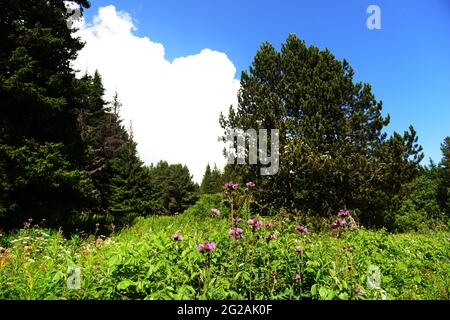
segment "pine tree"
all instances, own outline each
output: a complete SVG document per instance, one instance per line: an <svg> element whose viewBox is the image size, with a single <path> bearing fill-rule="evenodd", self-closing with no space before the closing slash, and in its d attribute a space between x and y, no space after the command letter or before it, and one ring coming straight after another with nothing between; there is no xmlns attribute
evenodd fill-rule
<svg viewBox="0 0 450 320"><path fill-rule="evenodd" d="M18 0L16 1L3 1L0 13L0 108L0 176L2 180L0 187L0 223L5 227L16 226L27 218L45 218L58 225L64 224L72 219L74 214L91 205L92 197L92 185L80 168L83 156L83 146L77 126L77 114L73 102L75 87L75 76L70 64L83 45L80 40L72 36L73 30L69 29L66 22L69 17L63 1L36 1ZM83 0L75 1L86 9L90 4Z"/></svg>
<svg viewBox="0 0 450 320"><path fill-rule="evenodd" d="M411 180L417 164L423 157L413 128L401 135L396 133L388 140L383 130L389 122L389 116L382 117L382 102L375 99L369 84L353 83L353 70L346 60L339 61L327 50L321 51L313 46L308 47L294 35L290 35L278 53L270 43L264 43L257 53L249 70L242 73L237 109L230 108L229 117L221 116L220 122L225 131L232 129L276 129L280 130L280 167L277 175L260 177L258 165L237 165L235 170L241 178L250 179L257 182L257 199L263 208L284 208L328 216L343 208L360 209L362 222L369 224L383 224L383 210L390 206L392 197L398 193L402 184Z"/></svg>
<svg viewBox="0 0 450 320"><path fill-rule="evenodd" d="M86 151L85 160L85 169L88 175L94 182L99 202L93 210L97 213L96 220L119 226L130 223L134 217L151 211L152 187L149 178L149 173L138 156L131 125L128 132L123 125L119 114L122 105L116 92L111 103L106 102L103 98L104 90L100 74L96 71L93 77L86 75L80 80L80 93L79 125Z"/></svg>
<svg viewBox="0 0 450 320"><path fill-rule="evenodd" d="M210 190L211 176L211 169L209 164L208 162L200 187L200 192L203 194L210 194Z"/></svg>
<svg viewBox="0 0 450 320"><path fill-rule="evenodd" d="M221 172L217 167L217 165L214 165L214 167L212 171L211 168L209 164L208 164L205 170L205 174L204 174L202 182L201 181L200 192L202 194L214 194L219 192L222 190L223 182L223 176Z"/></svg>
<svg viewBox="0 0 450 320"><path fill-rule="evenodd" d="M223 175L221 171L217 166L216 163L211 173L211 180L210 193L212 194L219 193L222 189L224 183L223 179Z"/></svg>
<svg viewBox="0 0 450 320"><path fill-rule="evenodd" d="M169 165L166 161L161 161L155 166L150 166L150 170L151 182L154 188L155 192L153 195L154 213L163 214L172 214L181 213L191 205L195 203L198 198L199 186L195 183L194 183L187 167L180 164L173 164Z"/></svg>

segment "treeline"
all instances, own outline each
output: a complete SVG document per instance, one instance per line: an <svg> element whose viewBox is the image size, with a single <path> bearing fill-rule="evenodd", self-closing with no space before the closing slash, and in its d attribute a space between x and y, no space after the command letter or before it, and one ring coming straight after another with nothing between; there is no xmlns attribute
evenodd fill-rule
<svg viewBox="0 0 450 320"><path fill-rule="evenodd" d="M180 165L170 165L164 162L148 167L139 159L131 127L126 129L120 117L121 104L117 94L112 101L105 101L102 80L99 73L76 78L71 63L84 44L78 39L73 37L73 31L66 26L71 14L66 9L64 1L20 1L3 1L0 17L0 230L20 227L24 221L46 222L47 226L62 227L67 230L84 229L93 229L97 223L112 230L130 222L136 215L178 213L196 201L198 186L194 183L187 167ZM78 4L84 9L89 7L88 1L78 0Z"/></svg>
<svg viewBox="0 0 450 320"><path fill-rule="evenodd" d="M17 0L2 2L0 20L0 230L19 227L29 219L38 224L45 219L47 226L62 227L67 230L92 229L98 224L111 230L129 223L138 215L181 213L198 199L199 194L219 193L226 181L255 182L253 212L265 215L278 213L282 210L311 219L333 217L340 209L350 209L363 225L374 227L383 226L398 230L416 228L427 221L448 222L450 203L450 137L442 143L443 159L441 163L424 168L419 165L424 156L414 128L388 136L384 131L390 119L382 114L382 102L376 99L369 84L353 81L354 71L346 60L339 61L329 51L307 46L294 35L290 35L279 52L267 42L262 45L248 71L242 73L237 108L230 108L228 116L221 116L220 123L225 132L231 129L280 129L280 158L278 174L261 177L259 165L228 165L222 170L208 165L201 186L195 184L186 166L164 162L146 167L139 158L131 126L127 129L120 118L121 102L117 93L111 101L105 101L101 75L97 73L77 78L70 64L84 45L67 26L68 13L63 0ZM77 0L83 9L90 7L86 0Z"/></svg>

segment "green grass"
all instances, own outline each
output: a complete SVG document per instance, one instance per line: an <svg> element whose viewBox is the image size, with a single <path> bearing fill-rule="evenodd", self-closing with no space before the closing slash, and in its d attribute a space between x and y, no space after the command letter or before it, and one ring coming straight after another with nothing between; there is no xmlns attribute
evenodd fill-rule
<svg viewBox="0 0 450 320"><path fill-rule="evenodd" d="M230 228L228 219L220 217L197 217L191 213L175 217L152 217L138 219L133 226L105 239L91 237L87 239L74 238L66 241L59 232L41 229L24 229L15 234L0 238L2 245L8 249L0 257L0 299L381 299L384 290L387 299L449 299L449 284L450 264L449 235L448 231L436 231L425 233L389 234L384 231L348 230L338 236L330 231L317 234L301 235L294 230L294 221L273 220L273 226L270 230L263 227L253 232L243 221L244 239L232 240L228 234ZM366 284L367 268L372 265L379 266L381 273L381 289L369 289ZM77 290L67 288L67 271L70 266L81 267L81 288ZM198 252L196 248L204 239L216 242L216 249L207 254ZM171 236L178 231L184 237L184 241L174 241ZM267 234L276 234L277 238L271 242L264 239ZM305 249L301 255L295 251L297 245ZM301 281L292 280L297 273L301 275ZM357 291L364 292L364 296L357 295Z"/></svg>

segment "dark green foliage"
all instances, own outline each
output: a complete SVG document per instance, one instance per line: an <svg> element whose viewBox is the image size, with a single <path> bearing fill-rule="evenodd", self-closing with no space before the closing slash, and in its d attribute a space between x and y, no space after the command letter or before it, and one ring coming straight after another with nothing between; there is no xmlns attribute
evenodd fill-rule
<svg viewBox="0 0 450 320"><path fill-rule="evenodd" d="M99 199L98 207L94 209L103 222L112 223L119 225L130 223L135 216L152 211L150 199L152 192L152 187L148 170L138 157L131 126L129 134L122 124L119 114L121 106L117 92L110 104L103 100L104 90L102 83L101 76L96 72L93 77L86 75L78 82L81 93L78 97L80 106L78 120L82 139L85 145L85 169L87 174L94 182Z"/></svg>
<svg viewBox="0 0 450 320"><path fill-rule="evenodd" d="M200 190L201 194L213 194L218 193L221 191L223 184L223 179L222 174L215 164L213 169L212 171L209 164L208 164L205 171L202 182L200 186Z"/></svg>
<svg viewBox="0 0 450 320"><path fill-rule="evenodd" d="M183 214L183 216L189 216L201 219L213 217L211 209L219 209L221 217L228 217L228 211L224 204L222 194L216 193L218 194L205 194L200 197L196 203L188 208Z"/></svg>
<svg viewBox="0 0 450 320"><path fill-rule="evenodd" d="M238 172L241 179L255 181L257 186L256 199L263 209L278 209L282 207L329 217L342 208L359 209L361 222L371 226L384 224L384 211L391 206L393 197L400 192L402 184L412 180L417 166L423 156L413 127L402 135L396 133L388 139L383 129L389 122L389 116L382 117L382 103L376 100L369 84L353 83L353 71L347 61L339 61L327 50L322 51L312 46L308 47L294 35L290 35L278 53L269 43L264 43L256 55L249 72L242 72L239 96L237 110L231 108L227 118L221 116L220 122L224 129L280 129L280 169L277 175L261 177L259 165L237 165L233 171Z"/></svg>
<svg viewBox="0 0 450 320"><path fill-rule="evenodd" d="M392 217L394 228L398 231L405 231L418 230L422 228L429 228L433 229L437 226L446 223L442 209L439 204L438 194L439 182L438 176L439 172L439 168L425 169L411 182L404 185L398 197L401 199L399 209L396 209Z"/></svg>
<svg viewBox="0 0 450 320"><path fill-rule="evenodd" d="M76 57L77 51L82 48L82 42L72 37L72 31L67 28L66 20L69 16L63 1L19 1L2 1L0 16L0 151L0 170L2 194L0 201L2 225L13 226L29 217L54 217L53 224L65 224L72 219L75 211L82 211L93 198L91 183L80 169L83 148L80 135L77 128L77 112L72 103L75 87L75 77L69 61ZM76 1L85 7L89 7L88 1Z"/></svg>
<svg viewBox="0 0 450 320"><path fill-rule="evenodd" d="M67 27L67 19L70 15L66 10L64 1L19 1L3 1L0 16L0 102L0 174L1 178L0 219L2 225L14 227L28 218L46 218L49 226L80 227L92 228L95 222L113 223L120 225L129 221L137 214L151 210L149 172L137 156L136 145L132 137L122 125L119 115L120 103L116 95L112 104L103 100L104 90L101 78L97 72L92 76L87 75L77 80L70 64L84 44L72 36L73 31ZM87 1L75 1L86 8L90 6Z"/></svg>
<svg viewBox="0 0 450 320"><path fill-rule="evenodd" d="M0 86L0 125L6 130L2 132L2 142L18 146L31 137L39 143L52 142L63 142L66 150L72 156L79 151L79 139L76 128L76 113L70 102L73 96L74 73L70 66L70 61L76 57L77 51L81 49L83 45L78 39L72 37L72 31L67 28L66 20L68 15L63 1L29 1L23 0L13 1L2 1L2 9L0 13ZM86 7L90 6L87 1L76 1Z"/></svg>
<svg viewBox="0 0 450 320"><path fill-rule="evenodd" d="M238 108L220 121L224 129L281 129L281 154L280 171L276 176L261 177L257 166L226 166L223 173L216 166L207 168L200 188L194 183L187 167L160 162L157 166L145 167L139 158L131 129L125 129L119 114L121 105L117 93L112 102L105 101L102 80L99 72L76 79L71 63L83 45L67 26L68 14L63 0L10 0L1 2L0 28L0 225L5 228L16 227L29 218L47 219L49 227L80 228L92 229L95 224L122 226L131 222L136 215L181 213L198 199L198 194L214 194L221 191L224 182L233 181L243 184L248 181L256 182L254 205L259 212L279 212L280 208L324 219L344 208L354 209L359 215L360 221L367 225L395 225L397 229L413 229L420 219L440 219L439 212L450 213L450 138L446 138L442 148L445 158L432 174L424 174L412 182L422 155L414 129L388 137L382 132L390 117L382 117L382 103L375 100L369 84L353 83L353 71L346 61L337 61L329 51L307 46L294 36L290 36L279 53L268 42L261 46L249 71L242 74ZM86 0L77 0L84 9L90 6Z"/></svg>
<svg viewBox="0 0 450 320"><path fill-rule="evenodd" d="M440 165L439 186L438 195L440 204L448 218L450 218L450 137L446 137L442 145L441 144L441 149L443 154L443 158Z"/></svg>
<svg viewBox="0 0 450 320"><path fill-rule="evenodd" d="M1 174L0 195L0 219L2 226L18 226L27 219L32 218L36 223L44 219L60 226L67 226L76 219L76 210L82 209L92 204L94 199L92 195L93 185L80 170L73 169L70 164L62 155L62 144L48 143L41 145L28 140L25 145L19 148L0 144L0 170Z"/></svg>
<svg viewBox="0 0 450 320"><path fill-rule="evenodd" d="M195 203L198 198L199 186L194 183L187 167L180 164L173 164L169 165L166 161L161 161L155 166L151 165L150 170L151 183L155 191L153 195L154 207L154 212L158 214L171 214L182 213L189 206Z"/></svg>

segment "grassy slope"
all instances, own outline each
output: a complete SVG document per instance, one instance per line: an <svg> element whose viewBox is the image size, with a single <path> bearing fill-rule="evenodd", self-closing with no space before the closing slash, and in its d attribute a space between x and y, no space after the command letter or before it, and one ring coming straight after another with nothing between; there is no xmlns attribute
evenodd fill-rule
<svg viewBox="0 0 450 320"><path fill-rule="evenodd" d="M60 234L48 230L34 229L22 230L17 234L0 240L9 247L0 260L0 299L231 299L291 299L310 298L333 299L381 299L382 290L366 288L366 270L371 265L377 265L381 271L381 287L387 294L387 299L450 299L450 262L449 235L447 231L437 231L424 234L402 234L392 235L382 231L355 230L346 232L338 237L331 233L300 235L294 231L294 222L275 221L271 229L262 228L253 233L248 226L243 226L245 238L235 241L230 238L228 221L223 218L204 217L200 218L187 214L177 217L157 217L138 220L135 225L106 240L84 239L65 240ZM80 290L68 290L66 283L68 266L81 266L82 278ZM216 242L218 248L208 255L197 252L197 244L206 239ZM171 239L171 235L178 230L185 239L179 243ZM267 241L263 238L270 233L277 234L276 240ZM304 254L295 253L296 246L304 247ZM301 274L301 281L292 281L295 274ZM357 291L364 292L364 296L357 296Z"/></svg>

